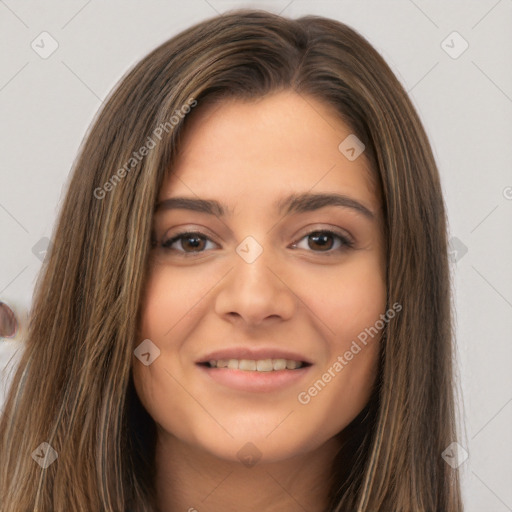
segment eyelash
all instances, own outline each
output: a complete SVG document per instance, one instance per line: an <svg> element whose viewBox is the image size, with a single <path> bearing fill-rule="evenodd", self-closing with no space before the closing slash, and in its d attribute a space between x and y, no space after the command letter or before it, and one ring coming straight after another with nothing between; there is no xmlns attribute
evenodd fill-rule
<svg viewBox="0 0 512 512"><path fill-rule="evenodd" d="M354 247L354 242L344 235L338 232L327 229L317 229L309 232L302 236L298 241L293 244L294 248L302 240L315 234L328 235L339 239L341 243L341 246L335 249L330 249L326 251L307 251L329 256L333 255L335 252L348 250ZM195 236L199 238L205 239L208 241L212 241L207 235L199 231L184 231L177 234L171 238L162 242L159 246L166 251L174 251L178 253L183 257L188 257L206 252L206 250L188 252L181 250L171 249L171 247L176 242L185 238Z"/></svg>

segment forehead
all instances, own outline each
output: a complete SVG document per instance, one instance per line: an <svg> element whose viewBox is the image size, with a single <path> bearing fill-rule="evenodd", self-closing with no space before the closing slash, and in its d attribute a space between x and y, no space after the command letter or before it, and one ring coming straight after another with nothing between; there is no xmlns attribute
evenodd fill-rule
<svg viewBox="0 0 512 512"><path fill-rule="evenodd" d="M287 91L248 101L231 99L197 107L185 130L179 153L162 187L159 200L173 196L220 197L228 207L243 208L244 204L253 208L256 202L261 208L290 192L337 192L355 197L373 209L377 209L379 200L373 175L364 152L352 162L339 148L341 142L353 135L350 129L333 111L333 107L316 99Z"/></svg>

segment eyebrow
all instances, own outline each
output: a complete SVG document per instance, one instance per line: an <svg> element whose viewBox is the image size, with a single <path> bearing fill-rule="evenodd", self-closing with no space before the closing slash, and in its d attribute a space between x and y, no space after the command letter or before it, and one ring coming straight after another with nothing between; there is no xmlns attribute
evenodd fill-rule
<svg viewBox="0 0 512 512"><path fill-rule="evenodd" d="M284 198L278 200L274 205L278 213L285 216L313 211L329 206L334 206L352 209L358 213L371 220L375 219L375 214L360 202L346 195L331 193L303 193L299 194L292 194ZM160 211L174 209L185 209L209 214L219 216L233 215L232 209L227 209L219 202L215 200L203 199L188 197L173 197L158 202L155 207L155 212Z"/></svg>

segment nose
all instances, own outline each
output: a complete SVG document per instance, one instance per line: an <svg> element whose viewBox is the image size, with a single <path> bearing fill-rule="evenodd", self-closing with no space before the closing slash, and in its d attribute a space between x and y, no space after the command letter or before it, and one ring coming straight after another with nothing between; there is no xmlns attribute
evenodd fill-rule
<svg viewBox="0 0 512 512"><path fill-rule="evenodd" d="M218 315L233 323L244 323L248 326L256 326L263 323L284 321L291 318L297 306L298 299L282 270L285 266L277 264L270 251L266 250L254 261L250 263L245 261L236 254L235 266L222 282L215 301L215 310Z"/></svg>

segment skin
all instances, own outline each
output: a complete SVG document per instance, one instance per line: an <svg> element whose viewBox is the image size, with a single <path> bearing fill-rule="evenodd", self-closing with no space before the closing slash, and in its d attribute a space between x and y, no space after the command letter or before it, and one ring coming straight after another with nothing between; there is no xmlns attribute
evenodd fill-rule
<svg viewBox="0 0 512 512"><path fill-rule="evenodd" d="M374 325L386 308L385 262L381 204L364 154L350 162L337 147L352 131L333 114L333 108L315 99L286 91L250 101L231 100L199 109L190 120L179 157L160 191L159 200L180 196L218 200L233 215L220 216L183 209L160 210L155 215L153 227L157 245L152 249L138 340L150 339L160 350L160 356L146 367L134 356L132 373L139 398L158 426L156 461L158 502L162 511L179 510L295 511L302 508L311 512L325 510L331 460L339 447L345 427L357 416L369 399L377 370L379 335L368 343L305 405L297 397L315 383L351 345L364 329ZM283 347L308 357L313 363L305 379L268 393L235 390L210 380L194 362L210 351L241 345L248 347ZM292 193L341 193L358 201L374 215L369 219L353 208L334 206L283 216L274 209L273 202ZM235 250L247 236L252 236L264 250L254 262L248 264ZM345 248L337 237L327 237L323 245L307 234L322 229L336 230L354 242L353 248ZM161 243L186 230L198 230L208 238L197 241L186 236L166 250ZM242 449L260 458L252 468L242 463L237 453Z"/></svg>

